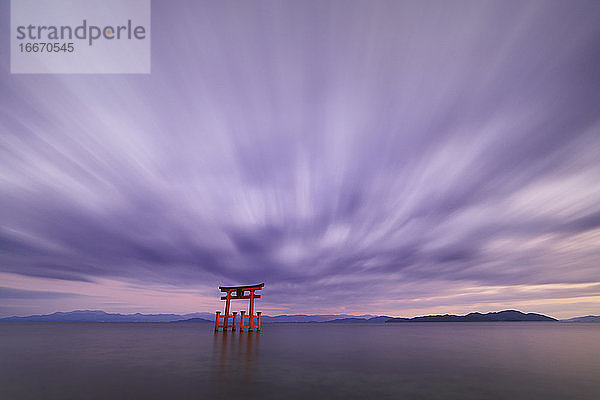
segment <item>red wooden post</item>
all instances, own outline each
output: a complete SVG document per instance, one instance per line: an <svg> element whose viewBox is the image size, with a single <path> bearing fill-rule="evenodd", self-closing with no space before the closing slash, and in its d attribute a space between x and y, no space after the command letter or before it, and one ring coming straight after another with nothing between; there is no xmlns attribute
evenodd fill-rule
<svg viewBox="0 0 600 400"><path fill-rule="evenodd" d="M218 311L216 312L215 327L215 331L218 331L219 327L220 311Z"/></svg>
<svg viewBox="0 0 600 400"><path fill-rule="evenodd" d="M257 314L257 322L258 328L257 326L257 331L260 331L261 329L261 312L260 312L255 313Z"/></svg>
<svg viewBox="0 0 600 400"><path fill-rule="evenodd" d="M254 290L250 290L250 297L249 314L250 322L249 331L253 331L254 323Z"/></svg>
<svg viewBox="0 0 600 400"><path fill-rule="evenodd" d="M228 328L229 311L230 307L231 291L227 290L226 300L225 315L224 319L224 323L223 328L225 332Z"/></svg>
<svg viewBox="0 0 600 400"><path fill-rule="evenodd" d="M233 317L232 332L236 330L236 326L237 312L233 312Z"/></svg>
<svg viewBox="0 0 600 400"><path fill-rule="evenodd" d="M240 332L242 332L244 331L245 323L245 311L240 311Z"/></svg>

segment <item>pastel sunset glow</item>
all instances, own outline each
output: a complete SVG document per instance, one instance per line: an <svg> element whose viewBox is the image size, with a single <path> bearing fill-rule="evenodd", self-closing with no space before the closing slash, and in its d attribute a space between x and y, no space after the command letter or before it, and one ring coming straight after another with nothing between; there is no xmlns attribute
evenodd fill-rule
<svg viewBox="0 0 600 400"><path fill-rule="evenodd" d="M1 42L0 114L0 317L88 309L125 313L176 313L213 312L222 308L218 286L266 282L258 304L265 315L338 313L401 316L515 309L563 318L600 313L600 1L456 2L287 1L152 2L152 74L10 75L9 41ZM9 2L1 2L0 14L9 14ZM8 32L10 20L2 17L1 28Z"/></svg>

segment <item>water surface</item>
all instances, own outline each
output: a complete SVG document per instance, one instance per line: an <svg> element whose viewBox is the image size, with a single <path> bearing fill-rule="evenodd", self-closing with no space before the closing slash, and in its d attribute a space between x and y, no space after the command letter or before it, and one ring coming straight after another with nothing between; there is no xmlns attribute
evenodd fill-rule
<svg viewBox="0 0 600 400"><path fill-rule="evenodd" d="M182 399L227 398L244 395L251 399L368 399L600 399L600 323L416 323L394 324L265 324L261 333L214 333L211 324L201 323L30 323L0 323L0 399Z"/></svg>

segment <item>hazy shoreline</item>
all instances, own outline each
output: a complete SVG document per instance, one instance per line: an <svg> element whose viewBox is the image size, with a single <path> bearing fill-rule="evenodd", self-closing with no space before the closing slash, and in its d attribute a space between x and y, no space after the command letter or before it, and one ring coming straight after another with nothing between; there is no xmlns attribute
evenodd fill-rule
<svg viewBox="0 0 600 400"><path fill-rule="evenodd" d="M395 323L438 322L600 322L600 316L591 316L579 317L562 320L536 313L524 313L514 310L504 310L504 311L485 313L470 313L462 316L453 314L420 316L409 318L365 315L357 316L343 314L335 315L307 315L303 314L270 316L263 315L262 322L266 324L277 323L319 323L366 324ZM214 323L214 315L209 313L175 314L118 314L95 310L78 310L69 312L58 312L50 314L25 316L15 316L0 318L0 322L101 322L160 323L185 322Z"/></svg>

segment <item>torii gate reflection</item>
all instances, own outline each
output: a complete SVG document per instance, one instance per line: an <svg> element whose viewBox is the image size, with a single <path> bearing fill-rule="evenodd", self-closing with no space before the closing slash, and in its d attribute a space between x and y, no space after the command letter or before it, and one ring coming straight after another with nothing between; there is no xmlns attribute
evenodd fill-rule
<svg viewBox="0 0 600 400"><path fill-rule="evenodd" d="M211 384L207 394L207 399L220 399L240 397L239 389L240 387L237 383L244 385L249 384L256 384L255 378L257 371L257 364L260 354L260 341L262 336L260 332L249 332L243 335L225 331L221 333L215 332L213 338L213 368L211 368ZM236 385L231 383L236 381Z"/></svg>
<svg viewBox="0 0 600 400"><path fill-rule="evenodd" d="M236 286L220 286L219 289L227 295L220 298L226 301L224 314L222 317L220 311L216 311L215 326L215 331L218 331L220 327L225 331L227 331L229 327L229 320L232 319L231 331L236 331L236 326L237 312L233 312L231 316L229 315L230 307L230 301L237 299L249 299L249 308L248 315L245 315L245 311L240 311L240 331L243 332L245 328L252 332L255 327L258 332L261 328L261 312L257 312L254 316L254 299L260 298L260 295L255 295L255 291L260 291L264 287L264 283L254 285ZM223 319L223 324L219 323L220 319ZM244 293L248 291L248 296ZM248 324L245 323L248 319Z"/></svg>

